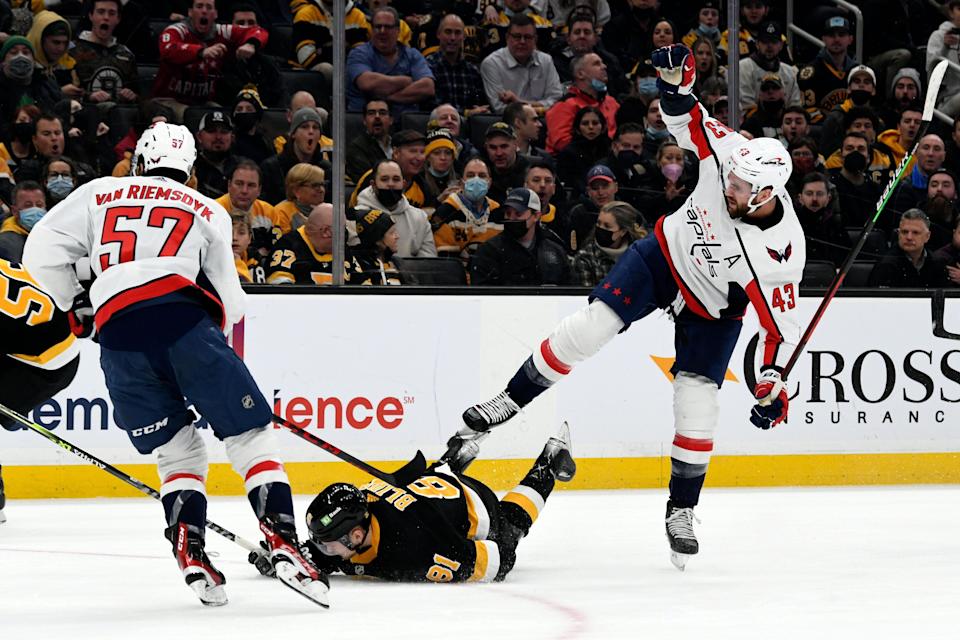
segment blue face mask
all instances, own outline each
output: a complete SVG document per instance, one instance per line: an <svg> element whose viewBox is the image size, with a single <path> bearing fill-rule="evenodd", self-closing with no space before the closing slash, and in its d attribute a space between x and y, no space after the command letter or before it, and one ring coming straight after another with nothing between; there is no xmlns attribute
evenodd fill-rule
<svg viewBox="0 0 960 640"><path fill-rule="evenodd" d="M659 92L659 90L656 77L642 77L637 83L638 92L643 96L656 96Z"/></svg>
<svg viewBox="0 0 960 640"><path fill-rule="evenodd" d="M46 185L47 190L52 196L61 199L65 198L74 188L73 180L69 177L63 176L53 176L48 179Z"/></svg>
<svg viewBox="0 0 960 640"><path fill-rule="evenodd" d="M597 79L590 79L590 85L593 90L599 93L605 93L607 90L607 84Z"/></svg>
<svg viewBox="0 0 960 640"><path fill-rule="evenodd" d="M719 34L719 27L710 27L702 24L698 24L697 31L703 35L709 38L716 38Z"/></svg>
<svg viewBox="0 0 960 640"><path fill-rule="evenodd" d="M662 129L658 129L651 127L646 127L646 136L651 139L655 141L660 141L667 138L670 134L667 128Z"/></svg>
<svg viewBox="0 0 960 640"><path fill-rule="evenodd" d="M441 178L445 177L451 173L449 169L443 172L439 172L433 169L432 167L428 166L427 169L431 176L437 178Z"/></svg>
<svg viewBox="0 0 960 640"><path fill-rule="evenodd" d="M29 207L19 211L18 217L20 226L28 231L32 230L34 226L46 213L46 209L38 207Z"/></svg>
<svg viewBox="0 0 960 640"><path fill-rule="evenodd" d="M470 201L477 202L484 198L488 192L489 186L485 179L478 177L471 177L464 182L463 191L464 194Z"/></svg>

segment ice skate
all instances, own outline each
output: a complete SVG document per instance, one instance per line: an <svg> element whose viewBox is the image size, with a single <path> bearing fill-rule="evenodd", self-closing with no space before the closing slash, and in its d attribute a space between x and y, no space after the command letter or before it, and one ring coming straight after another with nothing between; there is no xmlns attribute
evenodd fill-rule
<svg viewBox="0 0 960 640"><path fill-rule="evenodd" d="M544 465L550 470L556 480L563 482L570 482L576 473L576 463L572 457L570 444L571 440L568 423L564 421L557 435L549 438L537 460L537 465Z"/></svg>
<svg viewBox="0 0 960 640"><path fill-rule="evenodd" d="M461 475L478 456L480 443L491 435L486 431L477 431L465 426L447 441L447 450L443 457L452 471Z"/></svg>
<svg viewBox="0 0 960 640"><path fill-rule="evenodd" d="M166 535L173 545L173 552L187 584L196 594L202 603L207 606L221 606L227 604L228 600L224 588L225 576L213 566L204 550L204 540L200 532L196 527L183 523L178 523L165 530Z"/></svg>
<svg viewBox="0 0 960 640"><path fill-rule="evenodd" d="M505 422L517 414L520 408L505 390L491 400L471 406L461 415L466 426L476 432L486 432L491 428Z"/></svg>
<svg viewBox="0 0 960 640"><path fill-rule="evenodd" d="M699 521L695 515L692 507L682 508L674 506L672 502L668 500L665 519L666 533L671 549L671 563L682 572L691 556L697 554L699 549L698 542L693 529L693 520Z"/></svg>
<svg viewBox="0 0 960 640"><path fill-rule="evenodd" d="M260 524L261 531L264 533L270 553L270 560L281 582L313 602L325 608L329 608L328 594L329 590L329 579L315 567L313 563L302 555L293 524L278 523L275 518L268 516Z"/></svg>

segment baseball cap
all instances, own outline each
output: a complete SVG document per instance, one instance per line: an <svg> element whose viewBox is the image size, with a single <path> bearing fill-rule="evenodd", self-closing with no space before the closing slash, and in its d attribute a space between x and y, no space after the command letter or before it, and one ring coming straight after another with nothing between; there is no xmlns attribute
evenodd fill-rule
<svg viewBox="0 0 960 640"><path fill-rule="evenodd" d="M760 90L767 90L777 88L783 88L783 82L779 75L775 73L767 73L762 78L760 86Z"/></svg>
<svg viewBox="0 0 960 640"><path fill-rule="evenodd" d="M529 209L535 212L539 212L541 208L541 203L538 195L534 192L526 188L515 188L509 192L502 206L511 208L519 212L525 211Z"/></svg>
<svg viewBox="0 0 960 640"><path fill-rule="evenodd" d="M851 25L848 19L842 16L834 16L827 19L824 25L823 32L825 34L835 31L844 31L848 33L851 31Z"/></svg>
<svg viewBox="0 0 960 640"><path fill-rule="evenodd" d="M303 107L295 112L291 120L291 125L288 134L292 136L299 127L309 122L316 122L318 127L322 127L321 117L315 108L307 107Z"/></svg>
<svg viewBox="0 0 960 640"><path fill-rule="evenodd" d="M870 77L874 85L876 86L876 76L874 71L868 66L860 64L850 69L847 76L847 81L848 87L855 75L865 73Z"/></svg>
<svg viewBox="0 0 960 640"><path fill-rule="evenodd" d="M426 144L426 136L422 133L416 130L410 129L404 129L391 136L391 145L395 148L413 144Z"/></svg>
<svg viewBox="0 0 960 640"><path fill-rule="evenodd" d="M487 129L485 133L485 139L489 139L498 136L503 136L512 139L516 138L515 132L512 126L504 122L493 122Z"/></svg>
<svg viewBox="0 0 960 640"><path fill-rule="evenodd" d="M610 168L605 165L597 164L590 169L587 174L586 182L588 185L595 180L601 180L612 183L616 181L615 175Z"/></svg>
<svg viewBox="0 0 960 640"><path fill-rule="evenodd" d="M779 24L773 21L765 21L760 27L757 38L759 41L776 42L782 40L783 32Z"/></svg>
<svg viewBox="0 0 960 640"><path fill-rule="evenodd" d="M204 114L200 121L199 130L204 131L217 127L225 128L232 131L234 127L232 120L226 111L217 109Z"/></svg>

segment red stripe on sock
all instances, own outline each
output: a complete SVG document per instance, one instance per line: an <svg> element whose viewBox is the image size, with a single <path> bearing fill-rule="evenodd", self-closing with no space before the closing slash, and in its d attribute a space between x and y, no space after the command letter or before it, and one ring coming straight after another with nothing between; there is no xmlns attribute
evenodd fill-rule
<svg viewBox="0 0 960 640"><path fill-rule="evenodd" d="M569 374L572 369L572 367L562 362L554 353L549 343L549 339L545 339L541 344L541 354L548 366L549 366L555 371L563 375Z"/></svg>
<svg viewBox="0 0 960 640"><path fill-rule="evenodd" d="M249 480L253 476L261 472L274 471L283 471L284 469L282 463L275 461L269 460L257 464L252 467L245 476L245 480Z"/></svg>
<svg viewBox="0 0 960 640"><path fill-rule="evenodd" d="M709 452L713 450L713 443L712 439L695 439L676 434L672 445L691 451Z"/></svg>
<svg viewBox="0 0 960 640"><path fill-rule="evenodd" d="M204 477L195 474L185 473L174 473L169 476L164 480L164 484L169 483L176 480L185 478L190 479L194 479L202 483L204 482Z"/></svg>

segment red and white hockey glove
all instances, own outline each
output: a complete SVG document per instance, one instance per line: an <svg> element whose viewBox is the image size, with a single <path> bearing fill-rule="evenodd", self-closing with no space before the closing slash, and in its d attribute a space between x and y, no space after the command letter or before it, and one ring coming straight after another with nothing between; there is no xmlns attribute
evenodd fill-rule
<svg viewBox="0 0 960 640"><path fill-rule="evenodd" d="M754 394L757 401L751 411L750 421L758 428L766 430L776 426L787 418L788 412L789 400L786 388L779 372L773 369L769 369L762 373L755 387Z"/></svg>
<svg viewBox="0 0 960 640"><path fill-rule="evenodd" d="M694 57L689 48L681 44L672 44L655 50L651 55L651 63L656 68L658 75L658 86L662 93L670 94L691 95L696 77L696 69Z"/></svg>
<svg viewBox="0 0 960 640"><path fill-rule="evenodd" d="M75 298L72 308L69 310L67 315L70 329L73 334L79 338L89 338L93 333L95 328L94 323L94 311L87 292L85 290Z"/></svg>

